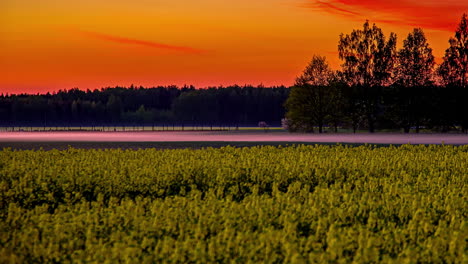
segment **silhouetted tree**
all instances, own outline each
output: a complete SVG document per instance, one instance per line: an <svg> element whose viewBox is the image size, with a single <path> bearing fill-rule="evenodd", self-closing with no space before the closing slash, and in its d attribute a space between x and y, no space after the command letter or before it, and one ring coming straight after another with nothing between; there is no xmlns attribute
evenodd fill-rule
<svg viewBox="0 0 468 264"><path fill-rule="evenodd" d="M291 131L309 131L313 132L313 126L316 125L319 129L319 133L323 133L323 127L326 123L327 119L331 114L335 95L336 90L331 88L329 84L333 77L333 73L328 64L325 57L314 56L303 72L296 80L295 86L293 87L285 104L287 111L286 116L288 120L288 125Z"/></svg>
<svg viewBox="0 0 468 264"><path fill-rule="evenodd" d="M426 100L433 87L428 86L423 89L416 87L411 87L396 85L391 89L387 89L387 92L384 96L386 104L385 114L385 118L393 123L395 127L402 128L405 133L409 133L412 126L416 127L416 133L418 133L424 117L423 113L428 110L428 106L432 104Z"/></svg>
<svg viewBox="0 0 468 264"><path fill-rule="evenodd" d="M443 62L439 68L438 71L443 80L444 84L449 85L457 86L465 88L468 87L468 27L467 14L463 14L462 18L455 33L455 38L450 38L449 42L451 46L446 50Z"/></svg>
<svg viewBox="0 0 468 264"><path fill-rule="evenodd" d="M391 33L388 42L381 29L374 24L371 28L368 20L363 24L363 30L353 30L350 35L341 34L338 47L339 58L345 62L342 65L344 80L351 86L360 86L369 87L386 85L391 83L392 74L396 61L396 45L397 39L396 34Z"/></svg>
<svg viewBox="0 0 468 264"><path fill-rule="evenodd" d="M314 55L312 59L306 67L302 74L296 80L295 85L297 86L307 84L314 86L327 86L333 74L333 73L328 64L325 57Z"/></svg>
<svg viewBox="0 0 468 264"><path fill-rule="evenodd" d="M377 115L379 111L380 99L378 92L374 90L382 86L391 84L396 61L396 43L397 39L396 34L391 33L388 41L380 28L375 25L370 26L367 20L363 26L363 30L353 30L350 35L345 35L341 34L338 47L339 58L345 62L342 65L342 73L344 81L352 87L358 87L357 91L361 94L357 97L360 101L353 102L358 105L360 109L364 109L369 132L374 132ZM359 113L360 111L354 112Z"/></svg>
<svg viewBox="0 0 468 264"><path fill-rule="evenodd" d="M354 133L363 125L366 115L364 101L362 98L362 87L354 86L345 86L342 90L343 95L344 99L344 105L343 110L345 115L342 121L348 124L352 127Z"/></svg>
<svg viewBox="0 0 468 264"><path fill-rule="evenodd" d="M334 127L334 133L338 132L338 126L345 123L345 117L347 113L345 114L346 99L343 92L346 84L338 78L336 72L329 82L329 103L330 101L329 109L326 119L330 126Z"/></svg>
<svg viewBox="0 0 468 264"><path fill-rule="evenodd" d="M292 87L288 98L285 104L285 107L287 111L286 115L288 126L289 131L294 132L300 131L303 132L314 132L314 127L315 121L313 117L312 113L316 107L311 99L311 98L316 97L316 95L311 85L307 85L296 86Z"/></svg>
<svg viewBox="0 0 468 264"><path fill-rule="evenodd" d="M398 61L396 81L405 87L419 87L431 84L435 62L432 50L427 42L425 35L422 29L416 27L408 36L404 41L402 49L398 51Z"/></svg>

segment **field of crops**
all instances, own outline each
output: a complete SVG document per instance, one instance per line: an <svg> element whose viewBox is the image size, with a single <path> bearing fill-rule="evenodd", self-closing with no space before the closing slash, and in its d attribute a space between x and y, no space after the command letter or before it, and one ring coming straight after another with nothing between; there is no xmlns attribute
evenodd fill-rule
<svg viewBox="0 0 468 264"><path fill-rule="evenodd" d="M468 181L468 146L443 146L359 147L320 146L260 147L242 148L226 147L220 148L161 150L86 150L14 151L7 149L0 151L0 263L96 262L101 263L231 263L283 263L468 263L467 185Z"/></svg>

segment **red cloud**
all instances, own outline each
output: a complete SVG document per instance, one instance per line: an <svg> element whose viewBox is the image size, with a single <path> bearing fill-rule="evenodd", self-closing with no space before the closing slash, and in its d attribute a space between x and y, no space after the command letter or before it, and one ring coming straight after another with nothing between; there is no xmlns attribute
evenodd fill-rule
<svg viewBox="0 0 468 264"><path fill-rule="evenodd" d="M424 1L414 0L395 0L391 1L385 0L313 0L301 6L313 9L358 20L369 19L373 22L378 22L403 26L408 26L447 31L454 31L460 19L463 12L468 12L468 1L450 0L441 1L437 0L428 0Z"/></svg>
<svg viewBox="0 0 468 264"><path fill-rule="evenodd" d="M142 40L134 39L123 37L116 36L93 32L78 30L74 30L72 31L84 36L93 38L112 42L117 43L133 45L138 45L145 46L153 48L169 50L188 53L197 54L203 53L206 51L190 47L170 45L151 41Z"/></svg>
<svg viewBox="0 0 468 264"><path fill-rule="evenodd" d="M308 3L301 5L302 7L314 9L320 9L328 12L333 14L338 13L342 15L349 16L359 16L360 14L356 12L335 6L335 5L329 2L317 1L313 2L315 3Z"/></svg>

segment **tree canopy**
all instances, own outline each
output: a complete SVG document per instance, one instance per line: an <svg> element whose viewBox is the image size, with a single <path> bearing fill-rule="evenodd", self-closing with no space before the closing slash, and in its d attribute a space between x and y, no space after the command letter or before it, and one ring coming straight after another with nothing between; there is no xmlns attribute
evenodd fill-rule
<svg viewBox="0 0 468 264"><path fill-rule="evenodd" d="M462 18L455 33L455 37L450 38L449 42L450 46L445 53L444 60L439 69L439 73L443 80L446 85L450 85L464 87L464 88L468 87L468 27L467 14L463 14Z"/></svg>
<svg viewBox="0 0 468 264"><path fill-rule="evenodd" d="M396 78L396 82L401 85L407 87L416 87L427 86L432 83L434 66L435 66L435 60L424 33L422 29L416 27L403 42L403 48L398 53L398 62Z"/></svg>
<svg viewBox="0 0 468 264"><path fill-rule="evenodd" d="M290 94L285 104L287 111L287 119L290 130L297 131L313 131L313 126L318 126L319 133L323 133L323 127L334 118L339 110L334 106L339 105L339 92L335 88L334 84L336 81L335 75L328 64L325 57L318 56L314 55L312 59L303 72L296 80L295 86L291 88Z"/></svg>
<svg viewBox="0 0 468 264"><path fill-rule="evenodd" d="M333 76L333 72L328 64L325 57L314 55L312 59L303 72L300 76L296 78L295 86L305 85L307 84L317 86L324 86L328 85Z"/></svg>
<svg viewBox="0 0 468 264"><path fill-rule="evenodd" d="M345 62L342 65L342 70L345 81L352 86L358 85L365 86L380 86L389 84L392 78L392 74L396 61L396 46L397 38L396 34L392 33L387 41L381 29L374 24L371 27L368 20L363 25L363 30L353 30L351 34L341 34L338 47L339 58Z"/></svg>

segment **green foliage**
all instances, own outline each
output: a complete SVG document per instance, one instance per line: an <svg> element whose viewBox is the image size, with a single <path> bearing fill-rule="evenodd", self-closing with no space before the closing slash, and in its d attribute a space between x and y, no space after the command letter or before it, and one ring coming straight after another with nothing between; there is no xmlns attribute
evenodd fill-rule
<svg viewBox="0 0 468 264"><path fill-rule="evenodd" d="M318 126L319 132L323 133L323 126L330 122L336 127L342 113L343 102L337 77L330 68L325 57L313 56L312 60L306 67L301 76L296 79L295 86L291 88L289 96L285 103L285 107L287 110L286 116L288 121L288 130L294 132L296 131L313 132L313 127Z"/></svg>
<svg viewBox="0 0 468 264"><path fill-rule="evenodd" d="M206 91L198 90L183 93L175 100L172 106L172 110L178 119L184 121L188 122L203 121L207 122L211 121L212 122L216 120L218 122L215 109L217 109L217 102L215 93L206 93Z"/></svg>
<svg viewBox="0 0 468 264"><path fill-rule="evenodd" d="M313 99L315 96L316 87L308 85L298 86L292 87L288 98L285 103L285 107L287 110L286 116L288 121L288 130L292 132L302 131L305 132L313 132L313 128L315 124L315 120L314 120L312 115L315 110L318 110L319 106L314 104ZM320 89L325 89L324 87L320 87Z"/></svg>
<svg viewBox="0 0 468 264"><path fill-rule="evenodd" d="M0 263L96 262L103 263L131 262L136 263L212 263L216 262L311 263L463 263L466 259L467 218L468 146L408 146L381 148L374 147L316 146L232 148L189 150L116 150L14 151L7 149L0 152Z"/></svg>

